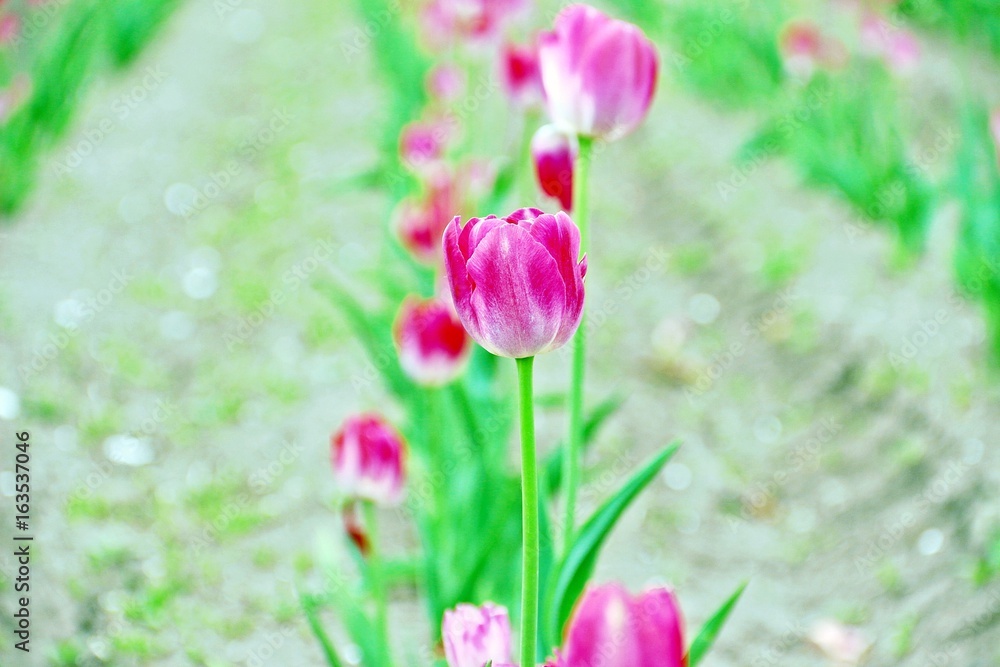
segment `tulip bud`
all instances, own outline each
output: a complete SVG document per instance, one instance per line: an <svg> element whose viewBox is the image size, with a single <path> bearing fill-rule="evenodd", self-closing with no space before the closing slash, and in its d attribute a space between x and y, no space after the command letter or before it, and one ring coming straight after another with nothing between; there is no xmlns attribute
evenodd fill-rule
<svg viewBox="0 0 1000 667"><path fill-rule="evenodd" d="M517 106L524 108L530 107L540 104L543 100L543 94L538 62L537 49L535 45L521 46L507 43L503 47L501 53L501 76L508 98Z"/></svg>
<svg viewBox="0 0 1000 667"><path fill-rule="evenodd" d="M578 151L576 136L559 130L555 125L545 125L537 130L531 141L531 151L539 186L544 193L558 199L563 209L569 212L572 208L573 165Z"/></svg>
<svg viewBox="0 0 1000 667"><path fill-rule="evenodd" d="M559 662L561 667L588 667L599 664L605 667L682 667L686 664L681 615L674 593L668 588L652 589L634 598L620 584L608 584L587 589L570 620L563 654Z"/></svg>
<svg viewBox="0 0 1000 667"><path fill-rule="evenodd" d="M402 437L388 424L377 415L365 414L349 417L338 432L331 437L331 456L334 478L341 493L350 498L369 500L384 505L396 505L402 500L404 489L406 449Z"/></svg>
<svg viewBox="0 0 1000 667"><path fill-rule="evenodd" d="M411 296L405 300L396 319L393 329L393 336L403 370L417 383L426 386L441 386L450 382L461 373L468 358L471 347L465 331L457 316L446 302L435 298L423 300Z"/></svg>
<svg viewBox="0 0 1000 667"><path fill-rule="evenodd" d="M511 649L511 629L507 610L503 607L490 603L486 603L479 607L468 604L460 604L453 610L445 611L443 622L442 635L448 667L481 667L491 661L498 665L503 661L509 660Z"/></svg>
<svg viewBox="0 0 1000 667"><path fill-rule="evenodd" d="M654 46L635 25L608 17L596 9L585 5L573 5L560 12L555 21L554 31L541 35L539 50L540 69L549 114L555 123L579 135L609 139L617 139L634 130L647 114L655 89L658 65L658 58Z"/></svg>
<svg viewBox="0 0 1000 667"><path fill-rule="evenodd" d="M571 338L580 324L583 308L586 259L578 260L580 244L579 230L566 213L552 215L531 208L518 210L505 218L473 218L463 227L456 216L445 230L443 242L446 270L454 304L462 323L473 339L491 353L509 358L525 358L556 349Z"/></svg>

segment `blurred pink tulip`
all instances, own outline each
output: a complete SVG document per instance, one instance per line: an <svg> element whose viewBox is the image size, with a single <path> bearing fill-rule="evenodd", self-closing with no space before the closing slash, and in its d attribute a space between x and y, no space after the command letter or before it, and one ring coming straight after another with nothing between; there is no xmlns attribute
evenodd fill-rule
<svg viewBox="0 0 1000 667"><path fill-rule="evenodd" d="M426 192L420 199L408 198L399 203L394 214L394 226L401 243L417 261L432 266L438 266L441 262L441 237L451 218L458 213L460 209L458 187L452 175L447 170L439 170L429 175Z"/></svg>
<svg viewBox="0 0 1000 667"><path fill-rule="evenodd" d="M656 84L658 60L655 48L638 27L626 22L614 19L587 5L570 5L556 16L554 31L541 35L539 50L540 69L549 114L556 124L579 135L609 139L617 139L634 130L645 117L651 104Z"/></svg>
<svg viewBox="0 0 1000 667"><path fill-rule="evenodd" d="M543 93L538 62L537 47L533 45L522 46L508 43L503 46L500 54L501 76L505 90L509 99L518 107L526 108L541 104L543 100Z"/></svg>
<svg viewBox="0 0 1000 667"><path fill-rule="evenodd" d="M432 0L422 8L421 23L425 39L431 48L443 49L459 40L475 44L491 40L501 33L505 24L513 17L525 8L525 0Z"/></svg>
<svg viewBox="0 0 1000 667"><path fill-rule="evenodd" d="M15 40L20 28L20 19L17 14L7 13L2 13L5 11L0 8L0 46L6 46Z"/></svg>
<svg viewBox="0 0 1000 667"><path fill-rule="evenodd" d="M505 218L471 218L464 227L456 216L445 230L443 243L446 269L454 304L464 327L478 343L491 353L509 358L525 358L556 349L566 343L578 328L582 316L586 259L578 260L580 245L579 230L566 213L545 214L536 209L520 209Z"/></svg>
<svg viewBox="0 0 1000 667"><path fill-rule="evenodd" d="M863 17L860 29L860 38L862 49L868 54L882 59L891 70L899 74L908 74L914 70L919 61L921 53L919 42L913 34L906 30L893 25L878 15L869 13Z"/></svg>
<svg viewBox="0 0 1000 667"><path fill-rule="evenodd" d="M407 168L416 173L420 173L437 164L443 155L448 137L448 128L445 124L419 121L411 123L404 127L401 133L399 147L401 161Z"/></svg>
<svg viewBox="0 0 1000 667"><path fill-rule="evenodd" d="M434 67L427 75L426 87L430 95L436 100L443 103L449 103L455 101L463 94L466 84L466 76L462 69L456 66L445 63Z"/></svg>
<svg viewBox="0 0 1000 667"><path fill-rule="evenodd" d="M22 73L15 76L6 89L0 89L0 125L3 125L9 117L15 113L30 97L32 92L32 81L28 75Z"/></svg>
<svg viewBox="0 0 1000 667"><path fill-rule="evenodd" d="M434 298L425 300L411 297L404 301L393 327L393 336L402 368L414 381L424 386L442 386L452 381L461 373L468 358L472 346L460 321L447 302Z"/></svg>
<svg viewBox="0 0 1000 667"><path fill-rule="evenodd" d="M585 592L570 621L563 653L558 664L562 667L589 667L600 664L604 667L682 667L686 665L682 615L673 591L667 588L655 588L633 598L623 586L616 584L608 584L589 588Z"/></svg>
<svg viewBox="0 0 1000 667"><path fill-rule="evenodd" d="M453 610L445 611L443 622L442 635L448 667L481 667L491 661L498 667L501 661L508 660L511 652L511 631L508 613L504 607L487 602L480 607L468 604L460 604Z"/></svg>
<svg viewBox="0 0 1000 667"><path fill-rule="evenodd" d="M573 166L578 150L576 136L560 130L555 125L545 125L537 130L531 141L531 151L537 179L541 189L545 194L557 198L564 210L571 211L572 207Z"/></svg>
<svg viewBox="0 0 1000 667"><path fill-rule="evenodd" d="M401 436L377 414L363 414L349 417L338 432L331 437L331 458L334 478L341 493L349 498L369 500L384 505L395 505L401 501L404 493L406 446Z"/></svg>
<svg viewBox="0 0 1000 667"><path fill-rule="evenodd" d="M846 47L838 40L824 35L818 25L810 21L797 20L787 23L779 38L779 47L786 71L794 77L808 79L818 68L833 69L844 66L848 58Z"/></svg>

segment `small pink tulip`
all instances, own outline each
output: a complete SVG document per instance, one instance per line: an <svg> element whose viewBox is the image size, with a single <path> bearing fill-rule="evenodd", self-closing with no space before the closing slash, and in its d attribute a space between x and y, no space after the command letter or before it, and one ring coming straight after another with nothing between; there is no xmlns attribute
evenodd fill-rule
<svg viewBox="0 0 1000 667"><path fill-rule="evenodd" d="M563 209L567 211L572 210L573 167L578 150L576 137L558 129L555 125L545 125L537 130L531 141L531 151L538 183L544 193L558 199Z"/></svg>
<svg viewBox="0 0 1000 667"><path fill-rule="evenodd" d="M426 193L419 199L407 198L398 205L394 215L394 226L402 244L418 262L431 266L439 266L441 261L441 239L446 226L459 209L457 186L451 174L445 171L439 171L429 176Z"/></svg>
<svg viewBox="0 0 1000 667"><path fill-rule="evenodd" d="M393 428L377 415L363 414L350 417L345 421L340 430L331 437L331 456L334 478L342 494L350 498L368 500L385 505L395 505L401 501L404 493L406 448L403 439Z"/></svg>
<svg viewBox="0 0 1000 667"><path fill-rule="evenodd" d="M435 298L424 300L412 297L404 301L393 327L393 336L403 370L418 383L424 386L442 386L452 381L461 373L468 358L471 348L470 342L460 320L447 303Z"/></svg>
<svg viewBox="0 0 1000 667"><path fill-rule="evenodd" d="M465 90L466 78L462 69L456 66L444 63L437 65L427 74L426 87L432 98L444 103L453 102L459 98Z"/></svg>
<svg viewBox="0 0 1000 667"><path fill-rule="evenodd" d="M443 123L413 122L404 127L401 133L399 147L401 159L404 165L412 171L418 173L424 171L429 167L437 164L443 155L448 137L448 129Z"/></svg>
<svg viewBox="0 0 1000 667"><path fill-rule="evenodd" d="M681 612L673 591L667 588L655 588L633 598L624 587L616 583L588 588L577 606L570 621L563 653L559 662L560 667L589 667L600 664L604 667L684 667L686 663Z"/></svg>
<svg viewBox="0 0 1000 667"><path fill-rule="evenodd" d="M634 130L645 117L651 104L656 84L658 60L655 48L638 27L626 22L613 19L588 5L572 5L560 12L555 21L554 31L541 35L539 51L540 68L549 114L555 123L579 135L609 139L617 139Z"/></svg>
<svg viewBox="0 0 1000 667"><path fill-rule="evenodd" d="M824 35L818 25L810 21L796 20L788 23L783 30L779 39L779 47L786 71L793 76L807 80L818 68L835 69L845 65L848 57L846 49L839 40Z"/></svg>
<svg viewBox="0 0 1000 667"><path fill-rule="evenodd" d="M432 48L442 49L458 40L468 41L472 44L486 42L497 36L502 30L504 25L524 8L525 4L524 0L433 0L424 6L421 13L421 22L424 35Z"/></svg>
<svg viewBox="0 0 1000 667"><path fill-rule="evenodd" d="M900 74L907 74L913 71L919 61L921 52L919 43L915 36L907 30L897 27L875 14L866 14L862 20L860 31L860 38L862 49L868 54L882 59L890 70Z"/></svg>
<svg viewBox="0 0 1000 667"><path fill-rule="evenodd" d="M580 244L579 230L566 213L545 214L537 209L518 209L506 218L473 218L463 227L458 216L446 228L443 242L446 270L455 307L466 330L480 345L493 354L513 358L529 357L558 348L572 337L580 323L583 308L586 259L578 260Z"/></svg>
<svg viewBox="0 0 1000 667"><path fill-rule="evenodd" d="M503 46L500 56L502 81L508 97L517 107L526 108L541 104L544 98L541 81L538 62L537 47L533 45L520 46L508 43Z"/></svg>
<svg viewBox="0 0 1000 667"><path fill-rule="evenodd" d="M511 630L508 612L504 607L490 603L486 603L479 607L468 604L460 604L453 610L445 611L443 622L442 634L448 667L481 667L492 660L496 666L509 659L511 651Z"/></svg>

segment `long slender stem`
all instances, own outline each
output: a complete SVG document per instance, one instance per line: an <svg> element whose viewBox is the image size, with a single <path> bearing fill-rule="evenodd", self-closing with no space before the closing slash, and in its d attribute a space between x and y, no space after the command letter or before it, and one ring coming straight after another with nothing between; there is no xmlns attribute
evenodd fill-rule
<svg viewBox="0 0 1000 667"><path fill-rule="evenodd" d="M586 312L572 342L573 350L570 391L568 445L563 457L564 517L564 554L571 548L575 530L575 508L581 469L581 452L583 436L583 406L586 351ZM573 189L574 220L580 231L581 253L587 253L589 245L589 176L592 142L589 137L579 137L579 152L574 166Z"/></svg>
<svg viewBox="0 0 1000 667"><path fill-rule="evenodd" d="M368 532L369 544L367 563L370 584L375 607L375 629L379 641L385 653L386 666L391 664L391 648L389 643L388 626L388 604L387 591L385 586L383 566L377 524L376 509L374 503L367 501L363 503L366 527Z"/></svg>
<svg viewBox="0 0 1000 667"><path fill-rule="evenodd" d="M519 386L520 425L522 468L523 560L520 665L525 666L534 665L536 656L539 594L539 543L538 490L533 403L533 357L517 359Z"/></svg>

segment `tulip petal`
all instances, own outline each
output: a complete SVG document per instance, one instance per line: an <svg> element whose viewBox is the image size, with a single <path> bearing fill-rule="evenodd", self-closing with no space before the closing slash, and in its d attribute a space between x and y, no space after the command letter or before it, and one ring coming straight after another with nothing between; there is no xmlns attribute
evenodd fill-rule
<svg viewBox="0 0 1000 667"><path fill-rule="evenodd" d="M654 664L680 667L683 663L684 651L682 622L678 604L673 592L666 588L656 588L649 591L639 597L636 612L638 616L636 625L637 629L637 639L647 660L644 664ZM653 656L658 656L657 660L652 660Z"/></svg>
<svg viewBox="0 0 1000 667"><path fill-rule="evenodd" d="M545 247L556 263L565 288L565 307L559 332L556 337L557 344L562 344L569 340L578 327L582 316L584 296L583 280L579 260L580 241L579 230L566 213L560 212L555 215L548 214L539 216L535 221L531 229L532 236Z"/></svg>
<svg viewBox="0 0 1000 667"><path fill-rule="evenodd" d="M520 358L547 351L560 329L566 302L566 291L555 260L544 246L533 238L531 233L517 224L506 223L495 227L481 239L467 263L468 275L475 286L470 297L471 311L478 315L475 332L456 302L460 316L472 336L488 351L502 356Z"/></svg>
<svg viewBox="0 0 1000 667"><path fill-rule="evenodd" d="M644 667L648 665L671 665L667 662L642 662L632 615L630 595L620 584L608 584L592 588L585 593L574 614L565 646L563 665L600 665L604 667Z"/></svg>

